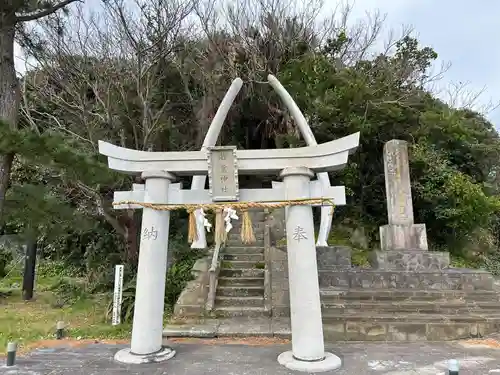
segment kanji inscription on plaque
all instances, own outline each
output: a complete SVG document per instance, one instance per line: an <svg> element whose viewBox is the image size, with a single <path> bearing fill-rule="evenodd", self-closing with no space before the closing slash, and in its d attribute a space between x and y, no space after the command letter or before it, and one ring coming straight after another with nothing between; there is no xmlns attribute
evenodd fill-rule
<svg viewBox="0 0 500 375"><path fill-rule="evenodd" d="M221 201L237 201L239 198L238 173L236 151L236 147L232 146L222 146L218 147L212 147L208 149L208 166L209 188L210 193L214 202Z"/></svg>

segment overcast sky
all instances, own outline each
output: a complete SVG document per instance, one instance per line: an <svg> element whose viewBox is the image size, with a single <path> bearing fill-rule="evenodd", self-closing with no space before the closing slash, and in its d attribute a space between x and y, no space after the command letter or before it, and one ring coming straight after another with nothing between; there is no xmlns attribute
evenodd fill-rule
<svg viewBox="0 0 500 375"><path fill-rule="evenodd" d="M485 89L478 102L479 106L483 107L491 101L495 103L500 102L500 57L499 38L500 0L481 0L477 2L469 0L355 0L353 13L354 17L363 17L366 11L372 11L378 9L383 13L387 14L387 25L394 28L398 28L403 24L412 25L421 44L433 47L439 56L439 66L442 61L451 62L451 66L440 83L441 87L448 87L452 83L456 84L460 82L469 83L469 88L475 92ZM487 117L500 129L500 108L487 113ZM441 95L445 95L445 91L441 91ZM334 5L334 1L328 0Z"/></svg>
<svg viewBox="0 0 500 375"><path fill-rule="evenodd" d="M433 47L439 55L438 67L444 62L450 62L451 66L439 84L441 88L440 95L447 95L445 90L451 84L460 82L467 83L470 90L474 92L484 91L477 102L476 109L480 110L490 102L500 103L500 49L498 41L498 35L500 15L500 0L481 0L477 2L468 0L357 0L349 2L354 5L351 22L364 18L367 11L372 12L378 10L387 15L386 28L401 29L402 25L412 25L421 44ZM500 108L486 113L487 117L500 129ZM325 14L337 5L338 1L327 0ZM88 6L95 5L100 0L86 0ZM20 62L17 68L24 70Z"/></svg>

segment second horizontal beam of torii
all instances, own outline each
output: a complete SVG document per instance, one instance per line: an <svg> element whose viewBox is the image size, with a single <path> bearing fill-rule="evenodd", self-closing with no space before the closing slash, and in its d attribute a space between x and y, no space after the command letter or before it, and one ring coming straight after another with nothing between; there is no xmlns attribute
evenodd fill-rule
<svg viewBox="0 0 500 375"><path fill-rule="evenodd" d="M133 184L133 191L118 191L114 193L114 209L135 209L144 208L139 204L115 204L121 202L130 202L179 205L186 204L210 204L214 203L208 190L184 190L179 182L169 186L168 195L168 202L154 202L147 199L143 184ZM240 189L240 202L263 202L270 203L287 201L286 190L282 182L273 182L273 187L269 189ZM307 199L327 199L333 201L336 206L346 204L345 197L345 186L336 186L324 187L318 180L310 182L310 195L302 198ZM232 202L226 203L229 207ZM314 205L320 205L319 203Z"/></svg>

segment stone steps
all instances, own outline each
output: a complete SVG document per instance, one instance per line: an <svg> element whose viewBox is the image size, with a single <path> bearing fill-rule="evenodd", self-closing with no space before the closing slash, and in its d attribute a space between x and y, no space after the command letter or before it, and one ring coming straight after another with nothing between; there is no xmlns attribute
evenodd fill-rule
<svg viewBox="0 0 500 375"><path fill-rule="evenodd" d="M228 246L224 249L223 254L235 255L238 254L263 254L264 250L263 246L259 246L255 245L253 246L248 245L242 246L241 242L238 246Z"/></svg>
<svg viewBox="0 0 500 375"><path fill-rule="evenodd" d="M232 269L222 268L220 271L219 277L244 277L242 278L251 277L258 277L263 278L264 276L264 270L262 269L250 268Z"/></svg>
<svg viewBox="0 0 500 375"><path fill-rule="evenodd" d="M252 297L259 297L264 295L264 287L260 285L255 286L236 285L238 286L218 286L217 291L217 297L247 297L245 296Z"/></svg>
<svg viewBox="0 0 500 375"><path fill-rule="evenodd" d="M239 230L235 230L233 229L232 231L228 233L227 237L228 241L239 241L240 245L241 243L241 235ZM264 237L264 233L260 231L259 232L255 232L254 230L254 238L255 236L256 240L263 241Z"/></svg>
<svg viewBox="0 0 500 375"><path fill-rule="evenodd" d="M250 210L253 231L256 241L252 244L243 244L241 240L241 220L233 222L234 227L228 234L226 246L223 250L221 268L219 275L214 308L211 313L215 317L227 318L246 317L260 317L268 315L264 302L264 248L265 216L263 210Z"/></svg>
<svg viewBox="0 0 500 375"><path fill-rule="evenodd" d="M348 289L367 289L371 290L390 289L398 290L403 289L428 290L493 290L493 278L491 274L487 272L478 270L454 269L451 268L439 271L420 272L412 271L385 271L369 269L329 270L318 270L320 287L325 288L331 287Z"/></svg>
<svg viewBox="0 0 500 375"><path fill-rule="evenodd" d="M252 223L252 228L254 232L255 233L260 232L264 232L265 230L265 223L262 218L262 220L255 221L255 219ZM235 231L239 233L242 226L241 219L238 221L232 221L231 223L233 227L230 233L232 233L232 231Z"/></svg>
<svg viewBox="0 0 500 375"><path fill-rule="evenodd" d="M233 247L242 246L241 238L237 237L238 238L229 236L226 242L226 246L233 248ZM255 242L250 244L246 244L243 246L252 247L256 247L261 248L264 246L264 242L263 238L256 238Z"/></svg>
<svg viewBox="0 0 500 375"><path fill-rule="evenodd" d="M322 312L323 323L329 324L330 323L362 321L379 322L416 322L423 323L427 322L440 323L444 323L491 322L495 322L500 321L500 312L483 314L479 313L471 313L459 315L445 314L421 314L416 312L410 313L385 313L369 311L371 312L358 312L355 314L350 313L332 312L328 310Z"/></svg>
<svg viewBox="0 0 500 375"><path fill-rule="evenodd" d="M245 307L237 306L216 306L212 312L212 315L218 318L229 317L262 317L268 315L268 313L263 306L259 307L253 306L243 306Z"/></svg>
<svg viewBox="0 0 500 375"><path fill-rule="evenodd" d="M396 314L403 313L438 314L455 315L472 313L489 314L497 314L500 310L500 302L473 302L450 300L441 300L439 301L427 301L381 302L357 302L353 301L335 302L322 302L322 309L327 313L357 314L364 311L370 311L374 313L391 313Z"/></svg>
<svg viewBox="0 0 500 375"><path fill-rule="evenodd" d="M219 276L218 281L218 286L238 286L242 287L251 286L262 286L264 283L264 277L225 277Z"/></svg>
<svg viewBox="0 0 500 375"><path fill-rule="evenodd" d="M264 265L263 261L260 262L243 260L226 260L224 259L222 263L223 266L221 270L247 269L261 269Z"/></svg>
<svg viewBox="0 0 500 375"><path fill-rule="evenodd" d="M261 296L217 296L215 302L217 308L222 307L244 307L242 308L251 307L264 307L264 299L263 295Z"/></svg>
<svg viewBox="0 0 500 375"><path fill-rule="evenodd" d="M466 315L454 316L443 314L377 314L373 313L357 314L328 314L323 316L323 328L325 341L442 341L463 339L480 337L497 331L500 321L500 314L489 314L485 316L470 314Z"/></svg>
<svg viewBox="0 0 500 375"><path fill-rule="evenodd" d="M261 224L263 225L256 226L252 226L254 236L255 235L263 236L265 231L265 227L263 223ZM228 236L233 235L237 236L241 236L241 230L242 226L240 225L233 225L233 226L230 231L229 230Z"/></svg>
<svg viewBox="0 0 500 375"><path fill-rule="evenodd" d="M389 290L379 289L370 290L364 289L345 289L323 288L320 291L322 302L335 301L378 301L385 302L390 301L394 302L411 300L416 301L429 301L452 300L477 301L500 301L500 296L496 291L480 290L473 291L457 290L434 290L396 289Z"/></svg>
<svg viewBox="0 0 500 375"><path fill-rule="evenodd" d="M500 300L496 292L488 290L416 289L366 289L324 288L320 290L325 341L441 341L480 337L498 330L500 326Z"/></svg>
<svg viewBox="0 0 500 375"><path fill-rule="evenodd" d="M225 261L249 261L247 262L253 261L254 263L263 262L264 260L264 254L263 252L261 253L252 253L246 254L232 253L233 254L224 253L221 258Z"/></svg>

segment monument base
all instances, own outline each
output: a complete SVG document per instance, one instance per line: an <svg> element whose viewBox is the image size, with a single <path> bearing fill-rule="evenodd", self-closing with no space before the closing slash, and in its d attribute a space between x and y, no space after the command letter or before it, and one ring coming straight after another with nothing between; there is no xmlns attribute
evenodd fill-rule
<svg viewBox="0 0 500 375"><path fill-rule="evenodd" d="M123 349L119 351L115 354L114 359L119 362L129 364L137 364L156 363L166 361L174 357L176 353L171 347L164 346L160 351L153 353L143 355L133 354L130 348Z"/></svg>
<svg viewBox="0 0 500 375"><path fill-rule="evenodd" d="M450 262L449 252L438 252L407 250L393 250L391 251L373 251L370 255L370 263L373 269L386 270L390 271L394 270L413 271L440 271L449 267Z"/></svg>
<svg viewBox="0 0 500 375"><path fill-rule="evenodd" d="M342 363L341 359L337 356L331 353L326 352L324 360L318 361L305 361L299 360L295 358L292 351L288 351L283 353L278 356L278 362L285 367L293 371L298 371L302 372L311 373L324 372L338 369L341 367Z"/></svg>
<svg viewBox="0 0 500 375"><path fill-rule="evenodd" d="M428 250L426 230L425 224L398 225L392 224L380 226L380 236L381 250L385 251L396 250L413 250L426 251Z"/></svg>

